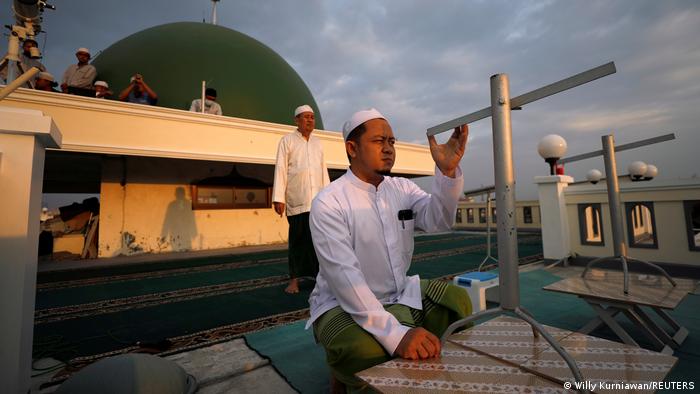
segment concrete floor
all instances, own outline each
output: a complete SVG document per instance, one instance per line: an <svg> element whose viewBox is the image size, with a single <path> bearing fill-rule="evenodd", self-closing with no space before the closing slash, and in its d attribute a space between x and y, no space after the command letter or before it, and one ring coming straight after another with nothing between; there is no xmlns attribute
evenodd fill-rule
<svg viewBox="0 0 700 394"><path fill-rule="evenodd" d="M272 366L268 360L261 357L246 345L244 339L236 339L231 341L173 355L165 358L176 363L197 380L198 389L196 393L209 394L240 393L279 393L283 394L296 392L287 382ZM58 384L41 390L41 385L49 381L54 373L47 373L32 378L32 386L31 393L39 393L43 394L52 393L57 390ZM48 361L49 365L55 364L56 360Z"/></svg>
<svg viewBox="0 0 700 394"><path fill-rule="evenodd" d="M242 338L231 341L167 357L169 359L176 362L197 379L199 388L197 392L205 394L235 393L297 393L286 381L270 364L269 360L262 358L254 351L248 347Z"/></svg>

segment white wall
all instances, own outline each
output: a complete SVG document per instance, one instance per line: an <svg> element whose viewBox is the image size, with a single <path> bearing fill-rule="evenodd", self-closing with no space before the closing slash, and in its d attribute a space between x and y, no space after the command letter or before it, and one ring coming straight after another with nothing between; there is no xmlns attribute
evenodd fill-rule
<svg viewBox="0 0 700 394"><path fill-rule="evenodd" d="M540 217L540 212L539 201L516 201L516 225L518 229L528 229L537 230L541 228ZM455 222L453 228L458 229L487 229L487 223L479 223L479 208L486 208L486 202L466 201L458 201L458 210L461 209L461 213L462 219L461 223ZM525 223L523 209L526 206L531 207L532 217L532 223ZM474 222L470 224L467 220L467 209L474 209ZM492 219L491 213L487 211L487 221L491 223L492 230L495 230L496 224ZM491 202L491 207L495 207L495 202ZM498 217L498 209L497 214Z"/></svg>
<svg viewBox="0 0 700 394"><path fill-rule="evenodd" d="M683 200L700 200L700 180L674 180L670 181L656 180L645 182L632 182L621 176L620 180L621 198L623 212L625 202L639 202L652 201L656 226L656 233L658 245L657 249L630 247L627 232L627 214L623 213L623 229L628 247L628 253L630 257L648 261L673 263L700 266L700 251L689 251ZM597 257L611 256L613 252L613 243L609 209L605 184L601 182L597 185L583 184L571 186L565 190L571 245L572 251L582 256ZM601 203L603 233L605 246L582 245L580 238L578 208L580 203Z"/></svg>

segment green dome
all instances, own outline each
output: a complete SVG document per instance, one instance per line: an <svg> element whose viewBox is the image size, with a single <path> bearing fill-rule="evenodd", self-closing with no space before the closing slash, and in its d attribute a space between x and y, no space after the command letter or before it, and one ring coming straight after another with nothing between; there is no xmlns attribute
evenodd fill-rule
<svg viewBox="0 0 700 394"><path fill-rule="evenodd" d="M207 80L207 87L216 88L218 95L217 101L221 104L224 115L284 124L293 124L293 111L298 105L309 104L314 108L316 115L316 128L323 129L322 119L316 103L306 84L288 63L273 50L249 36L227 28L210 24L190 22L179 22L152 27L129 36L117 42L98 55L92 63L98 70L98 79L107 81L116 99L120 91L128 86L130 76L137 72L142 74L146 83L159 95L158 106L182 109L189 109L192 100L201 96L201 80Z"/></svg>

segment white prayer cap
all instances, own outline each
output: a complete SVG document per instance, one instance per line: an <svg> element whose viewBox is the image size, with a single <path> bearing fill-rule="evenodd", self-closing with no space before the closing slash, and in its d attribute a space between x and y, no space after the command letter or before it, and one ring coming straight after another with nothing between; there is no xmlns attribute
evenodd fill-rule
<svg viewBox="0 0 700 394"><path fill-rule="evenodd" d="M379 111L373 108L369 108L371 109L359 111L353 114L350 120L346 121L343 127L343 135L345 141L351 132L357 127L367 121L374 119L386 119Z"/></svg>
<svg viewBox="0 0 700 394"><path fill-rule="evenodd" d="M55 80L53 75L47 72L41 72L37 74L37 79L43 79L52 82Z"/></svg>
<svg viewBox="0 0 700 394"><path fill-rule="evenodd" d="M94 84L94 86L101 86L108 89L109 87L108 83L104 81L96 81Z"/></svg>
<svg viewBox="0 0 700 394"><path fill-rule="evenodd" d="M313 109L308 105L301 105L295 109L294 114L295 117L302 113L307 112L309 112L314 113Z"/></svg>
<svg viewBox="0 0 700 394"><path fill-rule="evenodd" d="M83 47L76 49L76 54L79 53L88 53L86 54L90 55L90 52L88 48Z"/></svg>

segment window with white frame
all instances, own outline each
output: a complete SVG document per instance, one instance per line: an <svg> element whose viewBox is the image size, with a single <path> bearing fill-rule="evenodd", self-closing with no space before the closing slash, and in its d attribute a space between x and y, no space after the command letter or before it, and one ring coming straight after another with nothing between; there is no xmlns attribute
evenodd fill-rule
<svg viewBox="0 0 700 394"><path fill-rule="evenodd" d="M467 208L467 223L474 223L474 208Z"/></svg>
<svg viewBox="0 0 700 394"><path fill-rule="evenodd" d="M529 224L533 223L532 216L532 207L528 206L524 206L523 209L523 220L525 224Z"/></svg>
<svg viewBox="0 0 700 394"><path fill-rule="evenodd" d="M630 247L639 248L658 248L658 243L656 233L653 202L626 202L625 207L627 227L628 243Z"/></svg>
<svg viewBox="0 0 700 394"><path fill-rule="evenodd" d="M689 200L684 202L684 208L686 221L686 225L689 248L692 251L700 251L700 200Z"/></svg>
<svg viewBox="0 0 700 394"><path fill-rule="evenodd" d="M601 206L599 203L590 203L586 204L578 204L580 241L582 245L604 246L604 239L602 223Z"/></svg>
<svg viewBox="0 0 700 394"><path fill-rule="evenodd" d="M479 208L479 223L486 223L487 218L486 215L486 208Z"/></svg>

